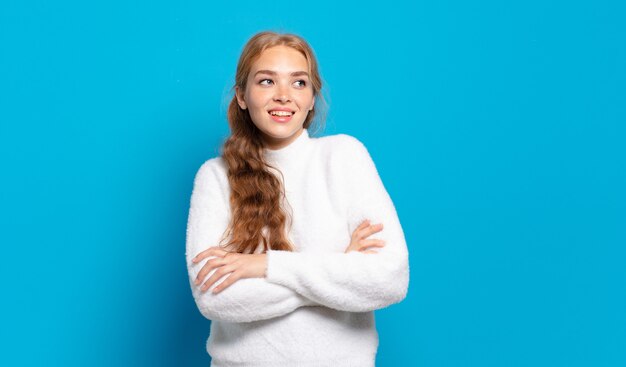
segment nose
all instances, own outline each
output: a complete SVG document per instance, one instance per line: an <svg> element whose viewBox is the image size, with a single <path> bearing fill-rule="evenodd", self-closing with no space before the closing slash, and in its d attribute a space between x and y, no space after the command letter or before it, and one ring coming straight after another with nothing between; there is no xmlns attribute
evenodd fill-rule
<svg viewBox="0 0 626 367"><path fill-rule="evenodd" d="M280 87L276 88L276 93L274 97L274 101L279 101L283 103L289 102L290 98L287 87L281 86L283 87Z"/></svg>

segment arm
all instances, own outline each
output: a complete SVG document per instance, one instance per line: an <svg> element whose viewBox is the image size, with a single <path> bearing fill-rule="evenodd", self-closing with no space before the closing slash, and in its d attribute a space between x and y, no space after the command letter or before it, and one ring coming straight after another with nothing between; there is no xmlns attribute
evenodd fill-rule
<svg viewBox="0 0 626 367"><path fill-rule="evenodd" d="M220 239L229 222L230 213L227 194L227 190L222 190L216 170L217 161L206 161L195 175L193 191L191 197L186 236L186 261L192 293L198 308L204 317L213 320L220 320L232 322L249 322L277 317L291 312L298 307L317 304L290 289L281 285L270 283L264 278L254 278L240 279L216 295L210 291L226 278L219 279L206 293L200 290L201 285L193 284L197 274L211 257L197 263L192 263L192 257L211 246L217 246Z"/></svg>
<svg viewBox="0 0 626 367"><path fill-rule="evenodd" d="M348 185L345 190L349 198L348 225L350 233L365 219L370 219L372 223L383 223L384 229L373 237L385 241L386 245L378 250L378 254L367 254L356 251L345 253L298 253L282 251L268 251L268 260L267 279L271 282L286 286L323 305L335 309L354 312L364 312L386 307L405 298L408 288L409 274L408 253L402 228L393 203L382 182L367 149L355 138L349 137L344 154L346 158L343 162Z"/></svg>

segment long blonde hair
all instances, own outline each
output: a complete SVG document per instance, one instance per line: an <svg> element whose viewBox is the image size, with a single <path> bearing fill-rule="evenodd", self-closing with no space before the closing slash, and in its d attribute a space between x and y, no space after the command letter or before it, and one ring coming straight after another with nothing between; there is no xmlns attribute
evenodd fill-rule
<svg viewBox="0 0 626 367"><path fill-rule="evenodd" d="M235 94L228 106L227 116L231 133L222 148L222 157L228 167L228 178L231 191L230 195L231 219L224 238L227 242L223 247L230 247L231 251L242 253L253 253L261 243L263 252L269 249L293 251L293 247L286 235L287 214L281 206L281 201L285 194L281 181L267 168L276 168L271 166L264 160L263 153L264 146L258 129L252 121L248 110L241 109ZM307 130L312 123L320 104L323 112L325 101L321 94L322 82L313 50L303 38L294 34L281 34L269 31L264 31L253 35L246 44L240 56L237 67L234 86L245 92L247 80L253 65L265 49L281 45L290 47L302 53L308 62L308 71L316 102L304 121L303 127Z"/></svg>

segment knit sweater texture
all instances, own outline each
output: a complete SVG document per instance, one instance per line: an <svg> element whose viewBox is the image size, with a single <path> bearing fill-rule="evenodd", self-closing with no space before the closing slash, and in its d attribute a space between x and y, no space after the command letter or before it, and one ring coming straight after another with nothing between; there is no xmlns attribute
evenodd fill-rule
<svg viewBox="0 0 626 367"><path fill-rule="evenodd" d="M281 203L289 215L287 234L295 248L293 252L268 250L266 278L241 278L218 294L210 291L227 277L220 278L206 293L193 280L209 258L193 264L192 258L209 247L218 245L230 221L229 185L226 166L221 156L209 159L200 167L195 177L191 198L186 237L186 260L192 293L199 311L212 321L206 347L213 367L240 366L261 367L302 366L365 367L374 366L379 341L373 311L399 302L405 298L409 281L408 253L404 234L394 205L365 146L357 138L344 134L313 138L306 129L288 146L276 150L264 149L265 160L280 171L277 176L284 186L286 202ZM354 251L345 253L354 230L367 218L372 224L383 223L383 230L367 238L385 240L386 245L373 254Z"/></svg>

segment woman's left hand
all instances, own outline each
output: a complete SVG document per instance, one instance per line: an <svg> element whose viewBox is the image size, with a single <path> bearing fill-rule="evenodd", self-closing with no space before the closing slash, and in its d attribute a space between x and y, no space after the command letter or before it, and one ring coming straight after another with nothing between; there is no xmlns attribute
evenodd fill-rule
<svg viewBox="0 0 626 367"><path fill-rule="evenodd" d="M218 280L224 276L228 275L226 279L213 289L213 293L218 293L234 283L236 281L243 278L261 278L265 277L267 266L267 254L245 254L228 252L219 247L212 247L200 253L191 260L196 263L207 257L216 257L207 261L196 277L195 283L198 287L202 282L208 273L217 267L217 269L202 286L201 291L206 291Z"/></svg>

